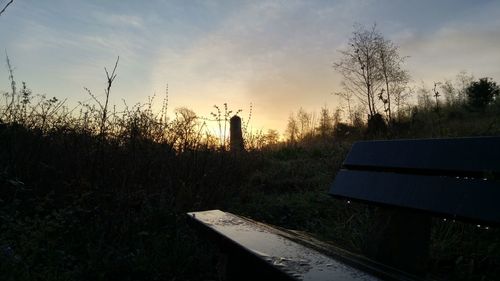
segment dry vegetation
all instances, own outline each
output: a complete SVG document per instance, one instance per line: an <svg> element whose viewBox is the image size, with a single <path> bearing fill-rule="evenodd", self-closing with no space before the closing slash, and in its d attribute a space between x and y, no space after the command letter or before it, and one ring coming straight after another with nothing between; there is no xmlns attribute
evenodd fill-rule
<svg viewBox="0 0 500 281"><path fill-rule="evenodd" d="M353 141L361 139L487 135L499 135L500 98L496 95L479 107L470 103L466 93L473 80L463 84L448 82L439 84L432 90L418 88L418 104L407 103L392 109L390 120L374 113L366 123L360 110L349 103L335 110L322 109L318 117L301 109L289 118L286 142L279 142L276 130L258 134L245 133L247 153L235 154L228 151L226 131L229 117L234 113L227 106L217 107L210 118L201 118L187 108L176 109L172 117L167 116L168 91L158 112L153 112L153 100L129 107L125 104L120 110L108 104L117 65L111 73L106 72L108 87L102 100L89 91L90 100L70 109L63 100L34 94L24 82L19 88L11 72L11 90L5 93L0 112L0 275L5 280L216 280L214 269L217 250L198 237L186 224L183 213L188 211L218 208L235 212L281 226L308 231L355 251L363 251L370 226L370 210L365 206L337 201L325 195L328 187ZM498 230L436 220L433 235L431 268L434 274L446 276L449 280L494 280L500 273L500 243ZM219 137L208 133L205 125L211 119L220 127Z"/></svg>

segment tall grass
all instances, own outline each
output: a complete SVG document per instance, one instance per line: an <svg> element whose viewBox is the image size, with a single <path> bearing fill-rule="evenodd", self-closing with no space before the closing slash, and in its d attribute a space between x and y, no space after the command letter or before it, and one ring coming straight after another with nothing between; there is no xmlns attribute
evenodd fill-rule
<svg viewBox="0 0 500 281"><path fill-rule="evenodd" d="M121 108L108 104L118 59L111 73L105 72L108 83L103 100L89 90L89 100L69 108L65 101L34 94L24 82L19 90L12 74L11 91L4 93L0 111L0 270L3 280L66 280L87 279L106 280L112 279L127 280L203 279L213 278L213 258L217 251L199 240L185 224L183 213L187 211L224 207L237 192L255 161L246 161L252 154L235 156L227 151L227 138L221 141L207 130L205 121L187 108L176 108L170 118L167 114L168 104L168 89L165 95L161 110L154 112L153 97L147 103L128 106L125 101ZM225 127L231 112L227 110L220 123Z"/></svg>
<svg viewBox="0 0 500 281"><path fill-rule="evenodd" d="M307 231L355 251L366 248L366 234L370 228L370 209L360 204L349 204L329 198L326 194L329 185L354 140L372 138L431 137L499 134L498 117L499 107L495 104L483 112L472 112L461 105L441 105L438 112L432 107L416 106L398 114L398 119L384 135L369 135L366 124L359 118L352 118L353 122L342 122L338 111L322 111L318 124L303 111L300 116L304 125L297 131L294 141L278 142L276 133L252 132L249 127L252 109L243 123L246 153L235 154L228 152L227 125L232 114L240 114L241 110L231 110L227 104L216 106L210 118L202 118L188 108L178 108L170 112L167 87L159 110L153 110L156 97L149 98L147 102L130 106L124 101L122 106L108 105L118 63L118 59L111 73L106 72L107 87L103 98L89 90L87 100L69 108L65 100L36 94L23 82L19 88L10 70L10 90L4 94L0 109L0 275L3 280L212 280L216 278L215 268L217 249L194 233L185 223L183 212L218 208L238 213L281 226ZM454 280L494 280L500 266L500 246L498 229L487 229L436 220L434 224L431 267L436 274L448 275ZM218 130L215 134L208 129L207 122L213 122Z"/></svg>

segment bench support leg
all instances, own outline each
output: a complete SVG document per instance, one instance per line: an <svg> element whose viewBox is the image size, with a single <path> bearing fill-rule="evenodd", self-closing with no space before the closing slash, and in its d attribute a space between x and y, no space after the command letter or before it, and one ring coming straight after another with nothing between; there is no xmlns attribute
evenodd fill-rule
<svg viewBox="0 0 500 281"><path fill-rule="evenodd" d="M426 266L429 253L431 222L431 218L429 215L414 213L404 210L398 210L382 208L378 208L375 212L375 220L374 231L368 234L367 254L372 258L385 264L419 275L424 275L426 272Z"/></svg>

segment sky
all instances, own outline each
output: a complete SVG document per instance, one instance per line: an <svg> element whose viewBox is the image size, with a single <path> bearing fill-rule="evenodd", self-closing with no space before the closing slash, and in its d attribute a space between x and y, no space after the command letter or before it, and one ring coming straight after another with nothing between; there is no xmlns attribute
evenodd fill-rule
<svg viewBox="0 0 500 281"><path fill-rule="evenodd" d="M461 71L467 71L477 77L490 77L500 83L500 1L438 0L405 1L401 0L259 1L220 0L139 1L15 0L0 17L0 48L6 51L14 68L14 75L18 83L25 81L34 93L68 99L67 104L90 100L84 86L98 96L103 94L106 81L104 67L112 68L117 57L120 56L116 79L111 92L111 103L121 106L125 99L128 105L147 101L153 94L160 105L168 83L170 114L176 107L188 107L202 116L209 117L214 105L222 106L224 102L233 110L243 109L241 116L245 119L252 103L253 109L251 123L253 129L275 129L284 132L289 114L302 107L307 111L319 111L321 107L334 108L340 103L333 93L341 91L341 76L331 67L340 57L339 50L345 49L355 24L370 26L376 23L380 33L400 46L400 55L408 56L404 67L410 72L413 83L431 85L435 82L453 78ZM6 62L0 68L0 92L8 91L9 84Z"/></svg>

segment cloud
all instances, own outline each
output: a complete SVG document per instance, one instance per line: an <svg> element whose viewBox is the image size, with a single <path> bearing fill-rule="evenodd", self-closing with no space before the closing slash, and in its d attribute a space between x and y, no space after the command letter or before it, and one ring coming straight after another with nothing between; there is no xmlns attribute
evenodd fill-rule
<svg viewBox="0 0 500 281"><path fill-rule="evenodd" d="M103 24L114 27L125 28L123 29L130 28L144 28L144 22L142 17L134 15L122 14L118 14L99 12L94 12L92 15L95 20Z"/></svg>
<svg viewBox="0 0 500 281"><path fill-rule="evenodd" d="M471 72L479 76L486 76L500 79L500 71L497 66L500 64L500 54L497 47L500 46L500 23L489 24L491 25L464 23L452 23L444 26L428 34L416 33L409 35L401 42L401 51L410 56L408 63L411 73L415 79L419 80L434 81L448 78L463 70Z"/></svg>
<svg viewBox="0 0 500 281"><path fill-rule="evenodd" d="M430 82L454 76L460 69L472 72L477 76L490 76L499 81L500 54L497 50L500 43L500 5L493 1L436 1L401 2L388 0L352 1L187 1L149 1L117 5L118 1L87 1L71 2L54 0L54 5L41 5L39 1L19 2L1 20L10 22L0 25L3 43L0 48L6 48L29 82L35 81L46 86L45 91L55 95L82 95L82 84L98 91L103 88L103 67L112 65L117 55L121 56L115 92L117 96L138 101L155 91L162 93L165 86L169 82L172 106L187 106L204 115L209 114L213 104L227 103L237 108L246 108L250 102L254 102L254 121L259 120L259 125L280 129L284 128L289 112L297 110L301 106L309 110L317 110L325 104L335 106L336 99L329 94L340 90L340 76L330 67L339 57L337 50L344 48L355 21L367 25L377 22L384 35L400 45L402 55L409 55L407 66L415 81L425 80Z"/></svg>
<svg viewBox="0 0 500 281"><path fill-rule="evenodd" d="M313 3L301 1L269 1L267 2L250 2L223 18L216 29L194 40L191 46L184 50L167 49L157 62L152 80L161 88L166 79L182 87L176 92L172 90L175 99L188 102L196 93L199 98L211 103L241 101L254 102L256 112L264 115L263 119L278 120L272 126L283 127L282 120L289 112L301 106L312 109L334 100L330 93L335 91L337 79L331 66L337 54L337 50L350 30L352 22L347 20L354 13L358 13L366 3L339 2L324 6L320 3ZM347 30L343 26L350 26Z"/></svg>

